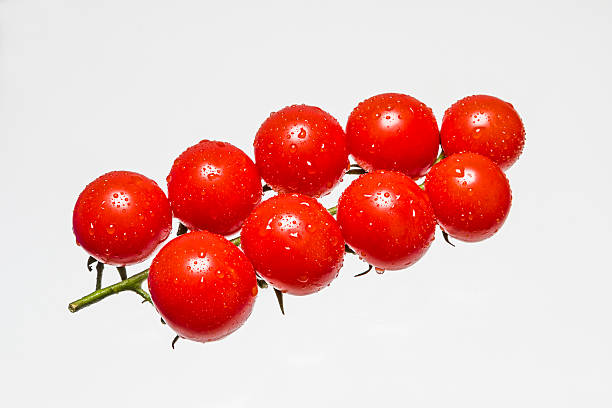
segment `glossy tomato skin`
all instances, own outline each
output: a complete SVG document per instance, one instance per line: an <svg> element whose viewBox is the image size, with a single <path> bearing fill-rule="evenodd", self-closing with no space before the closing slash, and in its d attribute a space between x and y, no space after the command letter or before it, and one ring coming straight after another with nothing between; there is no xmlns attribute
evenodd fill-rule
<svg viewBox="0 0 612 408"><path fill-rule="evenodd" d="M218 340L232 333L244 323L251 313L258 292L255 274L251 264L243 253L233 244L221 236L205 231L196 231L179 236L163 247L153 260L148 279L148 285L153 302L166 323L182 337L200 342L208 342Z"/></svg>
<svg viewBox="0 0 612 408"><path fill-rule="evenodd" d="M272 113L261 126L256 135L254 144L256 163L264 181L277 192L286 193L300 193L316 197L326 194L338 183L349 165L345 132L335 118L320 108L306 105L293 105Z"/></svg>
<svg viewBox="0 0 612 408"><path fill-rule="evenodd" d="M412 179L402 173L382 170L366 174L353 181L341 195L338 205L337 219L347 244L364 260L380 269L396 270L405 268L415 263L425 254L434 239L436 223L432 207L426 195Z"/></svg>
<svg viewBox="0 0 612 408"><path fill-rule="evenodd" d="M509 183L504 173L493 161L486 157L475 153L459 153L450 156L436 164L427 175L425 182L425 189L430 198L439 224L449 235L458 239L469 242L477 242L492 236L500 229L508 215L511 206L512 196Z"/></svg>
<svg viewBox="0 0 612 408"><path fill-rule="evenodd" d="M463 152L471 152L480 154L488 157L498 164L502 170L507 170L519 157L524 147L525 141L525 130L520 117L511 104L493 96L483 95L475 95L461 99L450 107L445 113L441 128L441 141L444 152L448 155Z"/></svg>
<svg viewBox="0 0 612 408"><path fill-rule="evenodd" d="M411 96L397 93L386 93L374 96L360 103L350 114L346 128L349 153L353 155L360 166L369 171L381 169L399 171L413 178L421 178L433 164L438 154L440 140L438 126L432 110L424 104Z"/></svg>
<svg viewBox="0 0 612 408"><path fill-rule="evenodd" d="M311 197L300 194L281 194L265 201L255 209L244 224L241 234L241 246L259 274L272 285L283 292L295 295L307 295L318 291L329 285L332 280L336 278L343 262L344 252L344 242L339 228L335 220L324 207Z"/></svg>
<svg viewBox="0 0 612 408"><path fill-rule="evenodd" d="M176 160L167 178L169 199L175 216L191 230L204 230L223 235L227 235L237 231L245 219L262 198L262 188L260 176L254 163L246 154L236 147L228 143L216 141L204 140L184 151Z"/></svg>
<svg viewBox="0 0 612 408"><path fill-rule="evenodd" d="M169 236L172 226L172 216L167 197L154 181L140 174L127 171L114 171L105 174L91 182L80 194L73 210L73 230L78 244L96 259L106 264L118 266L125 266L143 261Z"/></svg>

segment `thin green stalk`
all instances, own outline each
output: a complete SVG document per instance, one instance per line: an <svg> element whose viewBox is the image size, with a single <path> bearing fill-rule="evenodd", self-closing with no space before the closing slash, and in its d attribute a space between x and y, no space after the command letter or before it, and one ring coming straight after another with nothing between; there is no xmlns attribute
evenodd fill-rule
<svg viewBox="0 0 612 408"><path fill-rule="evenodd" d="M95 291L69 304L68 308L70 312L74 313L81 309L96 303L104 299L109 296L125 291L131 291L136 293L143 297L144 301L151 302L149 294L144 291L141 286L142 284L148 277L149 269L145 270L127 279L107 287Z"/></svg>

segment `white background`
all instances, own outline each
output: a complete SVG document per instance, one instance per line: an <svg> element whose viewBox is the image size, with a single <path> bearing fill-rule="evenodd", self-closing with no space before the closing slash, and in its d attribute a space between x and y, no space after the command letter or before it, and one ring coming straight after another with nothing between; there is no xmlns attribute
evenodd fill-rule
<svg viewBox="0 0 612 408"><path fill-rule="evenodd" d="M311 407L316 406L510 407L608 407L612 405L612 278L609 264L611 221L610 113L612 109L612 4L608 1L345 1L252 1L0 1L0 161L1 273L0 400L3 406ZM93 290L95 276L85 270L86 254L74 244L70 217L77 195L90 180L107 171L122 169L142 172L162 185L175 156L202 138L227 140L252 155L252 139L269 112L295 102L320 106L344 123L358 101L386 90L409 93L431 106L439 119L455 100L474 93L489 93L514 103L527 128L527 146L519 162L508 173L515 198L511 213L501 233L484 243L447 246L439 235L427 256L409 270L351 278L365 266L349 257L339 279L317 296L286 298L287 317L279 315L272 291L261 291L253 315L242 329L219 343L202 344L180 341L174 351L169 347L173 334L136 295L124 293L72 315L66 304ZM109 268L104 284L115 282L118 274ZM330 206L340 190L323 201ZM145 264L127 269L132 274L144 268Z"/></svg>

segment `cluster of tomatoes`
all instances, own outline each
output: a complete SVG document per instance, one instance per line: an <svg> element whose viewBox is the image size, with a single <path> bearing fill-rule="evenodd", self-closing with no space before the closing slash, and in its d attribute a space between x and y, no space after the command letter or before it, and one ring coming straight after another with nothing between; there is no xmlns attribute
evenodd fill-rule
<svg viewBox="0 0 612 408"><path fill-rule="evenodd" d="M107 173L90 183L79 196L73 212L73 228L78 244L100 263L122 267L143 261L170 235L173 215L181 222L181 234L164 245L152 261L148 282L151 299L165 322L181 337L202 342L217 340L237 330L250 315L259 288L271 284L279 294L308 295L325 288L338 276L346 252L356 254L378 271L403 269L415 263L426 253L434 238L436 224L440 226L446 240L450 236L463 241L480 241L493 235L503 224L511 207L511 189L504 173L522 153L525 139L524 125L512 105L492 96L478 95L464 98L447 109L440 129L430 108L411 96L394 93L376 95L360 103L351 113L345 130L332 115L314 106L292 105L270 115L259 128L254 141L255 163L241 150L226 142L205 140L187 149L176 159L167 178L168 197L154 181L134 172L118 171ZM326 209L315 199L330 192L346 173L359 175L342 194L336 207ZM261 202L264 191L272 189L279 194ZM240 237L231 241L223 237L240 231ZM414 181L425 177L421 186ZM351 154L357 164L348 162Z"/></svg>

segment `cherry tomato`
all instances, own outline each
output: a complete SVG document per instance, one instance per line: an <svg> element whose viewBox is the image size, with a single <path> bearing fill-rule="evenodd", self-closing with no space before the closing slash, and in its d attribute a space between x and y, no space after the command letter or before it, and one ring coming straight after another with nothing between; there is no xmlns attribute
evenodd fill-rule
<svg viewBox="0 0 612 408"><path fill-rule="evenodd" d="M238 329L250 315L258 292L255 273L251 264L243 253L233 244L221 236L205 231L196 231L179 236L163 247L153 260L148 279L148 285L153 302L166 323L182 337L200 342L207 342L221 339Z"/></svg>
<svg viewBox="0 0 612 408"><path fill-rule="evenodd" d="M260 176L255 165L247 155L236 147L228 143L215 141L203 140L185 151L176 159L167 178L169 200L175 216L179 219L191 230L207 230L224 236L237 231L247 216L260 201L262 196L262 188Z"/></svg>
<svg viewBox="0 0 612 408"><path fill-rule="evenodd" d="M501 169L487 157L473 153L459 153L450 156L436 164L427 175L425 182L425 189L430 198L439 224L449 235L461 240L471 242L481 241L491 236L501 228L510 210L512 198L509 182Z"/></svg>
<svg viewBox="0 0 612 408"><path fill-rule="evenodd" d="M413 264L425 254L434 238L436 223L431 205L426 195L412 179L402 173L382 170L366 174L353 181L341 195L338 205L337 219L347 244L356 251L361 258L379 269L402 269Z"/></svg>
<svg viewBox="0 0 612 408"><path fill-rule="evenodd" d="M168 200L164 193L154 181L140 174L127 171L114 171L105 174L91 182L80 194L73 210L73 230L77 243L96 259L104 263L117 266L123 266L140 262L147 258L169 235L172 227L172 216Z"/></svg>
<svg viewBox="0 0 612 408"><path fill-rule="evenodd" d="M305 105L292 105L271 114L261 126L256 135L254 144L256 163L261 174L266 183L277 192L290 193L301 193L316 197L326 194L337 184L349 165L345 133L335 118L319 108Z"/></svg>
<svg viewBox="0 0 612 408"><path fill-rule="evenodd" d="M511 104L492 96L482 95L476 95L464 98L452 105L445 113L441 128L441 141L444 152L448 155L461 152L474 152L488 157L498 164L502 170L508 169L518 158L522 152L525 141L525 130L519 115Z"/></svg>
<svg viewBox="0 0 612 408"><path fill-rule="evenodd" d="M360 166L369 171L381 169L399 171L413 178L421 178L432 165L437 157L440 141L438 128L436 120L431 109L421 102L411 96L395 93L387 93L374 96L360 103L350 114L347 125L347 137L348 149Z"/></svg>
<svg viewBox="0 0 612 408"><path fill-rule="evenodd" d="M241 246L259 274L272 285L283 292L298 295L306 295L316 292L329 285L332 280L336 278L343 262L344 252L344 241L336 221L323 206L314 199L300 194L281 194L265 201L255 209L244 224L241 234Z"/></svg>

